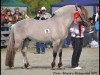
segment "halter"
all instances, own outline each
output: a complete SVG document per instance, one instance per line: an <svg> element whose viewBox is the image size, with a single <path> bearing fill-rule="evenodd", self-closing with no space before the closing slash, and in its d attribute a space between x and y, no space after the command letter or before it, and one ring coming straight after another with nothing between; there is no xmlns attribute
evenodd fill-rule
<svg viewBox="0 0 100 75"><path fill-rule="evenodd" d="M78 24L77 23L77 19L80 17L82 21L83 21L82 17L81 17L77 7L77 5L75 5L76 10L74 14L74 25ZM79 24L79 34L81 37L81 26Z"/></svg>
<svg viewBox="0 0 100 75"><path fill-rule="evenodd" d="M85 23L87 21L84 21L81 15L78 10L78 7L80 6L75 5L76 11L74 14L74 22L78 20L76 19L80 17L83 22ZM75 22L75 24L76 24L76 23Z"/></svg>
<svg viewBox="0 0 100 75"><path fill-rule="evenodd" d="M74 13L74 24L77 24L77 19L78 19L80 15L76 5L75 4L76 11Z"/></svg>

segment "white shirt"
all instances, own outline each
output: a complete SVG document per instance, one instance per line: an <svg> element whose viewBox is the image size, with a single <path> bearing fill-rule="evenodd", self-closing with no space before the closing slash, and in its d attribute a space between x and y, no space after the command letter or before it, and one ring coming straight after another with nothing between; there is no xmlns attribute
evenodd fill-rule
<svg viewBox="0 0 100 75"><path fill-rule="evenodd" d="M74 28L72 27L71 29L70 27L71 37L75 37Z"/></svg>
<svg viewBox="0 0 100 75"><path fill-rule="evenodd" d="M46 19L51 18L51 15L48 13L44 13L46 14L41 15L40 20L42 17Z"/></svg>
<svg viewBox="0 0 100 75"><path fill-rule="evenodd" d="M97 11L95 18L95 22L96 22L99 16L98 12Z"/></svg>
<svg viewBox="0 0 100 75"><path fill-rule="evenodd" d="M72 37L80 38L84 37L84 33L85 29L83 26L81 29L81 36L79 35L80 33L79 34L79 29L78 25L76 25L70 28L71 36Z"/></svg>

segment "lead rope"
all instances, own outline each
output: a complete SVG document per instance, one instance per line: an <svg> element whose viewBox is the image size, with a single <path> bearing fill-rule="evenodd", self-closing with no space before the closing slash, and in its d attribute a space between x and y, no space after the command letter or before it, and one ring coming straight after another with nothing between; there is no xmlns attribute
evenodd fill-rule
<svg viewBox="0 0 100 75"><path fill-rule="evenodd" d="M79 32L79 36L81 36L81 26L79 24L78 27L76 27L75 26L76 25L77 25L77 19L80 17L82 19L80 15L77 7L78 7L76 2L75 9L76 7L76 12L74 14L74 31L75 31L75 28L77 28L78 28Z"/></svg>

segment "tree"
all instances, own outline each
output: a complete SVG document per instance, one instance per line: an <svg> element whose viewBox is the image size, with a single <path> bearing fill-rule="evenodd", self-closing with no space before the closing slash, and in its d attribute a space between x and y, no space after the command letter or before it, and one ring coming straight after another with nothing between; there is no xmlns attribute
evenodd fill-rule
<svg viewBox="0 0 100 75"><path fill-rule="evenodd" d="M49 12L50 10L50 5L56 3L57 2L61 2L63 0L17 0L20 2L24 3L28 5L28 9L30 11L28 11L30 15L31 13L31 11L36 10L43 6L45 6Z"/></svg>

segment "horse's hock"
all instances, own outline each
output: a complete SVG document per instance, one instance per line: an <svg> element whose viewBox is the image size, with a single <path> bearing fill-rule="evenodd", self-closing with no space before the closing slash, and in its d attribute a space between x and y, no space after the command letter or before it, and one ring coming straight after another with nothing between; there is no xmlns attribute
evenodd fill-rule
<svg viewBox="0 0 100 75"><path fill-rule="evenodd" d="M9 27L8 26L4 26L2 27L1 28L1 47L6 47L8 45L9 33L10 35Z"/></svg>

